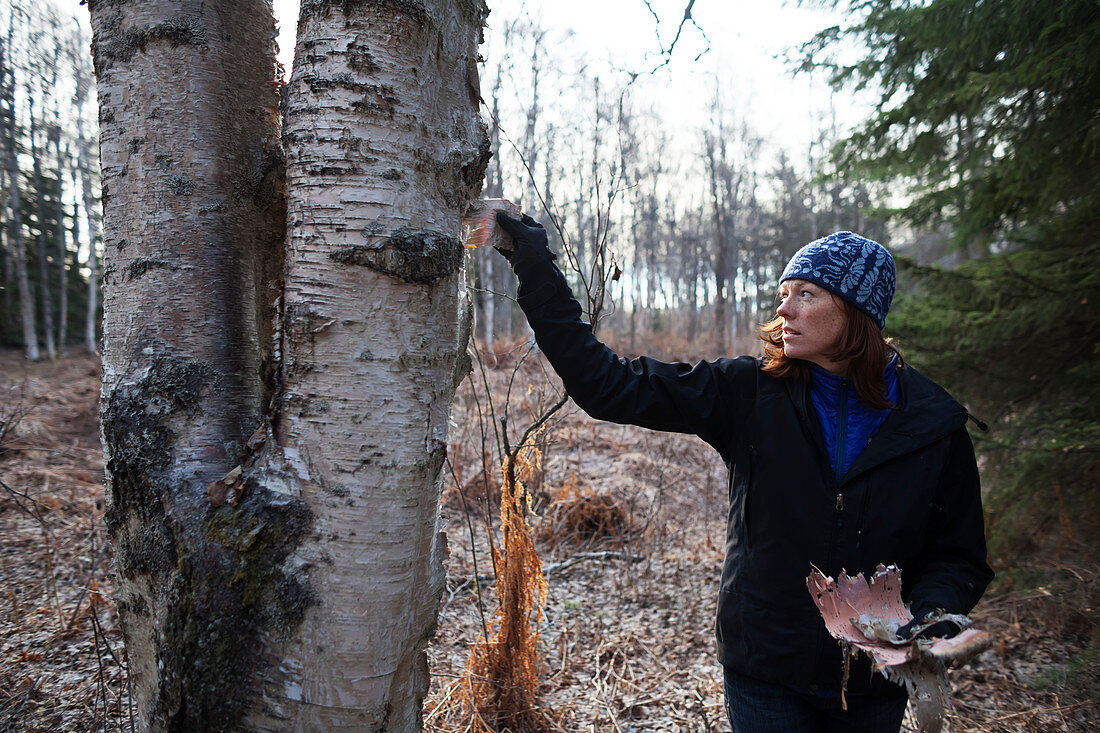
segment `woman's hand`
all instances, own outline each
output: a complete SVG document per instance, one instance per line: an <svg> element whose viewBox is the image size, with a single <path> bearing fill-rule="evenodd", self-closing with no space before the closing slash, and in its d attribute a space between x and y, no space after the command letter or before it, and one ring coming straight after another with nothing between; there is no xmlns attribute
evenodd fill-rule
<svg viewBox="0 0 1100 733"><path fill-rule="evenodd" d="M514 270L531 263L556 260L556 255L549 249L547 232L544 227L525 213L519 220L503 212L497 212L496 217L498 225L510 236L514 243L514 249L510 251L498 248L497 250L512 264Z"/></svg>
<svg viewBox="0 0 1100 733"><path fill-rule="evenodd" d="M898 638L907 640L914 636L914 631L917 638L925 639L940 638L952 638L960 633L961 627L952 620L946 619L930 623L938 616L944 615L941 610L933 609L918 608L912 621L896 630ZM928 624L925 628L920 628L924 624Z"/></svg>

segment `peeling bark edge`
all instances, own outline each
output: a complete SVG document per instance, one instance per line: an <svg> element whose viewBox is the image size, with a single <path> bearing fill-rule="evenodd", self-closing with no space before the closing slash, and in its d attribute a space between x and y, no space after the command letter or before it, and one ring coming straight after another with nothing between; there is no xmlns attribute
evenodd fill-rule
<svg viewBox="0 0 1100 733"><path fill-rule="evenodd" d="M387 243L378 248L362 245L347 247L330 254L328 258L339 263L363 266L378 272L409 282L431 284L455 273L460 269L463 261L463 248L458 239L437 231L419 230L404 227L392 232Z"/></svg>
<svg viewBox="0 0 1100 733"><path fill-rule="evenodd" d="M139 278L151 270L158 269L166 269L172 271L177 271L181 269L177 264L165 260L152 258L146 258L132 260L126 267L124 271L124 280L131 281Z"/></svg>

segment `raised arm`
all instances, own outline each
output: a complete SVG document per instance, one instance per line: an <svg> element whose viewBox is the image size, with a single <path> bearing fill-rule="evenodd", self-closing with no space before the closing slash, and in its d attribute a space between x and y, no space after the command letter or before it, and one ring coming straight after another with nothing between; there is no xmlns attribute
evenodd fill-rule
<svg viewBox="0 0 1100 733"><path fill-rule="evenodd" d="M750 357L701 362L693 366L685 363L666 363L651 358L623 359L595 338L590 325L582 320L582 310L554 262L556 257L549 249L545 230L527 216L521 221L500 213L497 220L515 242L514 252L505 252L519 280L518 301L532 327L538 345L561 378L570 397L591 417L659 430L697 434L728 458L734 436L737 418L755 390L756 362Z"/></svg>

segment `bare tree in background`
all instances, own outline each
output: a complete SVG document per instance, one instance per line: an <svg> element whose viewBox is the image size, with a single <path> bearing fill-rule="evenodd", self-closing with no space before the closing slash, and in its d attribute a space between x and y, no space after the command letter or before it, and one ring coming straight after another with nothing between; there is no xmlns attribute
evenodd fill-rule
<svg viewBox="0 0 1100 733"><path fill-rule="evenodd" d="M7 224L8 240L14 252L12 259L17 282L23 339L26 358L36 362L40 357L35 314L34 298L27 267L27 256L23 217L23 202L21 193L22 177L19 161L19 136L17 122L17 85L13 57L13 42L17 22L24 18L20 8L13 3L10 7L6 42L0 50L0 92L3 108L3 153L7 182Z"/></svg>
<svg viewBox="0 0 1100 733"><path fill-rule="evenodd" d="M46 357L51 360L56 359L57 353L55 338L53 311L47 253L49 241L47 204L50 196L42 164L46 153L38 144L41 120L38 116L42 111L35 108L35 94L28 89L29 107L29 122L28 135L30 143L30 154L33 166L33 181L35 193L35 221L37 232L37 254L39 274L37 291L39 296L39 313L42 319Z"/></svg>
<svg viewBox="0 0 1100 733"><path fill-rule="evenodd" d="M710 200L713 228L714 255L711 261L715 280L714 330L717 337L717 349L720 354L726 354L729 348L728 335L734 292L733 271L736 261L736 211L743 181L743 172L735 169L730 158L729 148L730 144L724 128L720 125L716 131L704 133L705 156L710 193Z"/></svg>
<svg viewBox="0 0 1100 733"><path fill-rule="evenodd" d="M91 143L89 130L96 130L94 121L88 119L87 110L97 108L92 97L94 90L94 81L89 57L86 51L90 41L79 29L71 39L70 49L75 86L73 102L75 106L77 137L76 145L77 151L74 172L74 190L76 186L75 175L79 174L80 203L82 207L88 236L88 255L84 264L88 269L84 331L84 344L86 352L93 354L97 349L97 338L99 273L97 249L102 240L100 229L99 199L94 183L98 178L98 156ZM74 227L78 227L79 215L74 212Z"/></svg>
<svg viewBox="0 0 1100 733"><path fill-rule="evenodd" d="M29 359L41 356L38 344L43 342L47 356L54 356L69 338L70 316L91 319L89 349L94 351L95 301L97 254L93 226L88 227L90 239L83 239L74 221L83 205L87 222L98 221L97 173L95 156L88 141L94 138L94 126L85 112L92 89L88 41L75 19L65 15L51 2L4 0L0 21L3 62L3 114L0 151L6 176L4 223L8 236L2 265L5 281L17 289L24 289L19 272L26 270L26 291L31 307L6 295L0 305L0 343L22 345ZM86 196L77 196L75 186L69 187L74 165L83 165L88 183ZM87 291L81 265L89 268ZM77 259L87 244L90 257ZM23 321L21 332L11 327L16 321Z"/></svg>

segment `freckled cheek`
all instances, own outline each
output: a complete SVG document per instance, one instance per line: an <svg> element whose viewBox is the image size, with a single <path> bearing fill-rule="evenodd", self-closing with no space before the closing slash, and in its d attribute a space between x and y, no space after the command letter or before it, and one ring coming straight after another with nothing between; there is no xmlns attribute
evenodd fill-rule
<svg viewBox="0 0 1100 733"><path fill-rule="evenodd" d="M832 319L831 326L831 333L832 331L834 341L839 340L843 333L845 324L845 320L843 316L836 316Z"/></svg>

